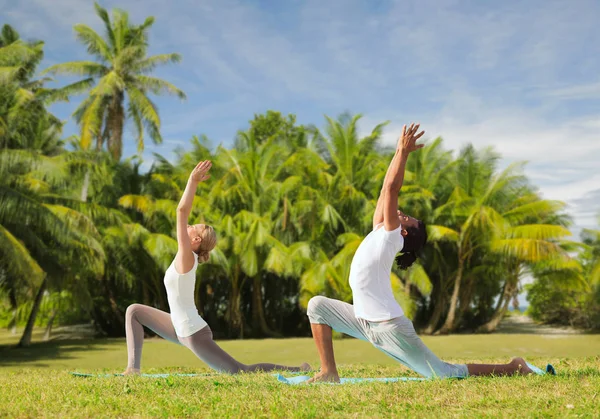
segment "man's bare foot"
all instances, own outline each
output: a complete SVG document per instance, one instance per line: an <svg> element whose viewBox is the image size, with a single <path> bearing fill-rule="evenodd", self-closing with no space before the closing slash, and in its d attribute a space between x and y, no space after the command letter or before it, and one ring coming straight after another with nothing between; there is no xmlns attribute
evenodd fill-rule
<svg viewBox="0 0 600 419"><path fill-rule="evenodd" d="M299 368L300 368L300 371L307 372L312 370L311 366L307 363L303 363Z"/></svg>
<svg viewBox="0 0 600 419"><path fill-rule="evenodd" d="M520 358L514 358L512 359L510 364L514 366L516 368L515 373L516 374L525 375L532 374L533 372L527 365L525 360L524 359L519 357Z"/></svg>
<svg viewBox="0 0 600 419"><path fill-rule="evenodd" d="M140 369L132 368L128 368L121 374L126 375L140 375Z"/></svg>
<svg viewBox="0 0 600 419"><path fill-rule="evenodd" d="M313 378L309 379L306 383L309 384L319 382L324 382L339 383L340 381L339 375L338 375L337 371L333 373L325 372L320 372L316 374Z"/></svg>

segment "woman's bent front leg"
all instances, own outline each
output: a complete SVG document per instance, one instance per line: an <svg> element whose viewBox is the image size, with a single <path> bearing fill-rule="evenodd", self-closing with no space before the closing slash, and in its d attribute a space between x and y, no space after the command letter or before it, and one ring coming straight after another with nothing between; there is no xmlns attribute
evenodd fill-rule
<svg viewBox="0 0 600 419"><path fill-rule="evenodd" d="M125 374L139 373L140 369L142 351L144 336L144 331L143 326L148 328L163 338L175 343L179 343L173 326L171 320L170 314L152 307L147 306L140 304L131 304L126 311L126 337L128 353L128 365Z"/></svg>

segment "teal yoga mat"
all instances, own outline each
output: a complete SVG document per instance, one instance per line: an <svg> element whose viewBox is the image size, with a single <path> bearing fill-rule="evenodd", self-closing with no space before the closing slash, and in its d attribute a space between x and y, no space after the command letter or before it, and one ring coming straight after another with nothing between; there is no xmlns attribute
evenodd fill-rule
<svg viewBox="0 0 600 419"><path fill-rule="evenodd" d="M348 384L352 383L373 382L387 382L410 381L423 381L427 378L415 377L393 377L391 378L340 378L340 383L322 383L325 384ZM277 380L283 383L292 385L301 384L313 377L307 375L292 377L285 377L280 374L276 374Z"/></svg>
<svg viewBox="0 0 600 419"><path fill-rule="evenodd" d="M174 374L165 373L149 374L143 373L139 376L145 377L156 378L179 377L192 377L209 376L212 375L207 373L203 374L199 374L191 373L187 374L183 373L172 373ZM108 377L125 376L120 373L105 373L97 374L74 372L70 372L71 375L79 377L100 377L104 378Z"/></svg>
<svg viewBox="0 0 600 419"><path fill-rule="evenodd" d="M388 383L393 382L424 381L432 379L417 377L392 377L390 378L340 378L340 383L318 383L321 384L349 384L371 382L384 382ZM285 377L280 374L275 374L278 381L290 385L295 385L304 383L312 377L305 375L292 377ZM552 365L548 364L545 371L528 363L527 364L537 375L546 375L544 374L556 375L555 369ZM464 377L447 377L459 379Z"/></svg>

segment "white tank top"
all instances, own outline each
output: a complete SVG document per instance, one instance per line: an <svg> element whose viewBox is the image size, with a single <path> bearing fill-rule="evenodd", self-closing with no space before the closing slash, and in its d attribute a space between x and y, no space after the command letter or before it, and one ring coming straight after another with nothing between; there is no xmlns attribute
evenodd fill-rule
<svg viewBox="0 0 600 419"><path fill-rule="evenodd" d="M353 301L355 316L370 321L384 321L399 317L404 314L402 309L394 297L391 285L391 270L397 253L403 248L404 240L401 234L401 227L392 231L386 231L384 225L380 224L364 238L359 246L352 260L349 277L349 281L353 294Z"/></svg>
<svg viewBox="0 0 600 419"><path fill-rule="evenodd" d="M171 320L177 335L181 337L185 337L190 336L203 328L207 325L206 321L199 315L195 305L194 296L196 273L198 265L197 257L194 254L194 267L188 272L180 275L175 268L175 259L165 272L164 281L170 309Z"/></svg>

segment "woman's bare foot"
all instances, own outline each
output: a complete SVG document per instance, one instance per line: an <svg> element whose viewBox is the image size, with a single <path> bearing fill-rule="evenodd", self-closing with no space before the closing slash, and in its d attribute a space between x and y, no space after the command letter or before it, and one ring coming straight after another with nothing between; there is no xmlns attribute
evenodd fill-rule
<svg viewBox="0 0 600 419"><path fill-rule="evenodd" d="M132 368L128 368L121 374L126 375L140 375L140 369Z"/></svg>
<svg viewBox="0 0 600 419"><path fill-rule="evenodd" d="M517 357L519 358L513 358L510 363L511 365L515 367L515 374L525 375L532 374L533 372L527 365L525 360L523 358Z"/></svg>
<svg viewBox="0 0 600 419"><path fill-rule="evenodd" d="M312 370L311 366L307 363L304 363L299 367L300 371L307 372Z"/></svg>
<svg viewBox="0 0 600 419"><path fill-rule="evenodd" d="M328 372L320 372L316 374L313 378L309 379L306 383L309 384L319 382L324 382L339 383L340 381L339 375L338 375L337 371L332 373Z"/></svg>

